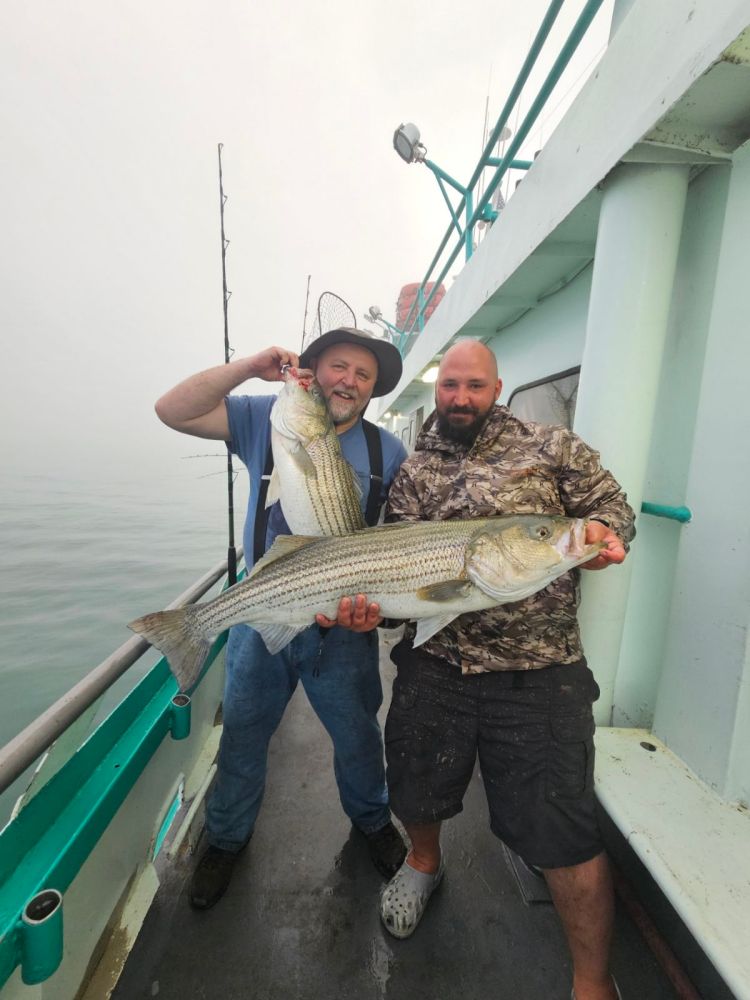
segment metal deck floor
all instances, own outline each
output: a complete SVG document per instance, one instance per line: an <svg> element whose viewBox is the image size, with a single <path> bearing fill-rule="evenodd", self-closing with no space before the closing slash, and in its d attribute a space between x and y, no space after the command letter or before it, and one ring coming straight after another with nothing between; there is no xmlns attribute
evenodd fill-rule
<svg viewBox="0 0 750 1000"><path fill-rule="evenodd" d="M526 904L500 842L489 832L482 782L475 773L462 814L443 826L446 875L412 939L396 941L380 925L377 900L383 882L370 863L363 838L352 830L340 807L333 778L330 743L302 692L298 689L272 742L265 800L251 844L241 858L226 896L209 912L193 912L187 900L187 886L193 861L177 865L162 884L113 995L114 1000L214 1000L542 1000L569 1000L570 966L562 931L551 903ZM627 915L618 908L613 966L625 1000L667 1000L676 994ZM388 683L393 669L389 660L382 669Z"/></svg>

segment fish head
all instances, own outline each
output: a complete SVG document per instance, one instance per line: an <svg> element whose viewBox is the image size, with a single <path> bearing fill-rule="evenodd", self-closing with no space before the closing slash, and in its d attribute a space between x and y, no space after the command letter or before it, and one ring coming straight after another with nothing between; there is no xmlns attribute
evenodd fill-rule
<svg viewBox="0 0 750 1000"><path fill-rule="evenodd" d="M466 571L474 584L501 603L520 600L544 588L554 579L574 567L595 557L604 545L600 542L587 544L585 540L586 520L552 515L517 515L492 519L474 536L467 549Z"/></svg>
<svg viewBox="0 0 750 1000"><path fill-rule="evenodd" d="M328 433L333 427L332 419L323 393L312 371L286 365L282 373L283 386L271 411L271 423L275 430L285 437L305 443Z"/></svg>

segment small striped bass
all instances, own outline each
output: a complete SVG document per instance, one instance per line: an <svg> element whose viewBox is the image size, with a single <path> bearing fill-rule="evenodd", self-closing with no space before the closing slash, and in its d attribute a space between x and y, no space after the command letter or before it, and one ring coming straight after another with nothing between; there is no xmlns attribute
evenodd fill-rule
<svg viewBox="0 0 750 1000"><path fill-rule="evenodd" d="M314 623L316 612L335 619L341 597L364 593L370 601L379 603L383 617L418 621L415 645L420 645L462 613L481 610L527 597L573 567L594 557L603 544L585 544L585 520L543 515L514 515L461 521L409 522L377 526L340 537L307 538L281 535L247 578L207 603L146 615L128 625L164 653L182 691L194 686L214 638L234 624L247 623L259 632L271 654L280 651L301 631Z"/></svg>
<svg viewBox="0 0 750 1000"><path fill-rule="evenodd" d="M271 437L274 465L266 502L266 507L278 500L287 523L294 534L310 536L327 535L344 535L365 527L360 501L361 489L355 472L342 455L337 433L322 392L311 372L290 367L281 372L284 384L271 411Z"/></svg>

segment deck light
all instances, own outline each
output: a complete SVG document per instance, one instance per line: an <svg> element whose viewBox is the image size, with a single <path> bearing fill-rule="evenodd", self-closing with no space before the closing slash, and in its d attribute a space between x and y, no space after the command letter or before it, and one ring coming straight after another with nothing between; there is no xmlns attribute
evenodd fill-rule
<svg viewBox="0 0 750 1000"><path fill-rule="evenodd" d="M426 148L420 142L420 131L414 123L403 123L395 130L393 138L393 146L400 157L407 163L424 161L426 154Z"/></svg>
<svg viewBox="0 0 750 1000"><path fill-rule="evenodd" d="M475 225L480 221L485 224L494 222L498 214L498 209L483 204L481 212L474 216L474 185L468 188L460 183L433 161L427 158L427 150L420 141L420 131L414 123L402 123L396 130L393 137L393 144L397 153L407 163L419 162L424 164L435 176L450 210L454 227L465 244L466 260L470 258L474 250L473 231ZM456 212L445 189L445 183L460 194L462 198L460 209L465 212L465 226L462 232ZM479 164L483 170L485 166L500 166L505 160L489 156L486 149ZM498 144L511 137L511 130L504 125L497 136ZM507 165L511 168L523 166L526 170L530 164L525 161L512 161Z"/></svg>
<svg viewBox="0 0 750 1000"><path fill-rule="evenodd" d="M403 332L383 317L381 308L376 305L371 305L364 317L366 320L377 324L379 329L375 336L385 337L395 344L400 341L403 336Z"/></svg>
<svg viewBox="0 0 750 1000"><path fill-rule="evenodd" d="M424 371L421 377L421 382L429 384L435 383L437 379L439 366L437 365L433 365Z"/></svg>

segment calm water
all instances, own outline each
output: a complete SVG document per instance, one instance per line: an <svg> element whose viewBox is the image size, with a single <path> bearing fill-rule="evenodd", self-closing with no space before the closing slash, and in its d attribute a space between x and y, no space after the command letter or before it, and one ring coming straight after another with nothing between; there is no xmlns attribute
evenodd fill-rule
<svg viewBox="0 0 750 1000"><path fill-rule="evenodd" d="M227 554L226 475L207 475L191 470L162 479L101 479L94 482L55 479L48 476L0 476L0 609L0 746L4 744L132 635L124 623L143 613L162 608ZM244 467L235 485L236 537L240 542L247 499ZM151 652L129 670L118 684L118 692L130 687L157 658ZM21 780L0 799L0 823L4 822L25 781ZM215 460L212 468L221 468L221 460Z"/></svg>

